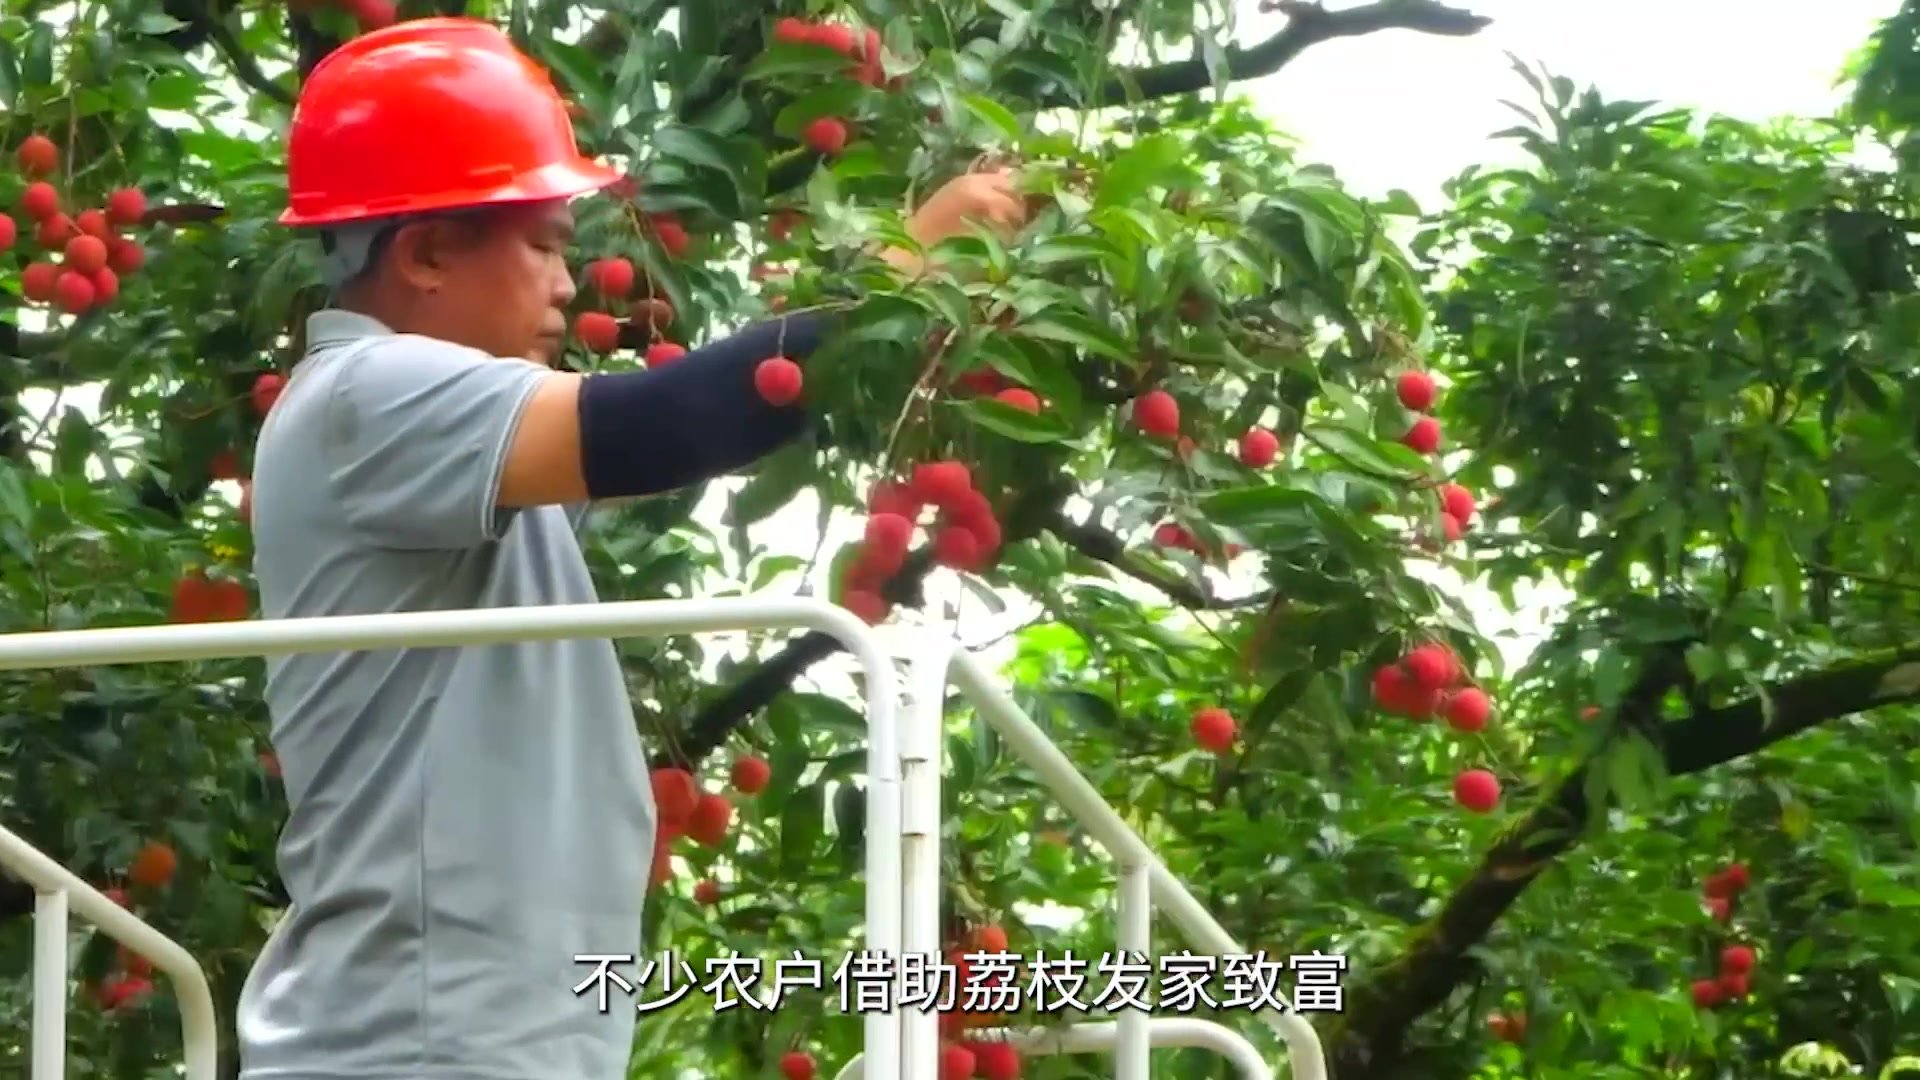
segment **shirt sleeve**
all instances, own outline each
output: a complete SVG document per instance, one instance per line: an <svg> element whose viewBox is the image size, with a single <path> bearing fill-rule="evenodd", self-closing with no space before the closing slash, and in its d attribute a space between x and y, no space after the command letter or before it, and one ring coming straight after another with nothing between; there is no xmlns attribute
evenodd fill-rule
<svg viewBox="0 0 1920 1080"><path fill-rule="evenodd" d="M469 548L500 538L515 512L498 506L497 496L507 454L527 402L548 371L534 364L492 357L477 351L419 338L403 337L351 356L334 378L326 413L326 477L349 525L373 543L390 548L424 550Z"/></svg>

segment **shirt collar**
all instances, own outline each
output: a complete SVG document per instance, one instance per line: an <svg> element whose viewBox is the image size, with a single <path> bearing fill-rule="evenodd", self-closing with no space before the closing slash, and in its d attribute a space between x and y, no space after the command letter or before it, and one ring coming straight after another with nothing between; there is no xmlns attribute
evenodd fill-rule
<svg viewBox="0 0 1920 1080"><path fill-rule="evenodd" d="M391 335L395 331L373 317L339 308L326 308L310 314L307 321L307 343L309 350L342 343L365 337Z"/></svg>

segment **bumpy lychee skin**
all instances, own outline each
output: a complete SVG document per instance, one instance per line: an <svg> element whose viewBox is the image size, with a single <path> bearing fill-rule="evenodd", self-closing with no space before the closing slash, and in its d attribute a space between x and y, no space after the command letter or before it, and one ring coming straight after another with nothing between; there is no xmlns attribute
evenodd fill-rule
<svg viewBox="0 0 1920 1080"><path fill-rule="evenodd" d="M755 370L754 381L756 390L765 401L776 406L790 405L799 398L803 387L803 374L798 364L786 357L773 357L763 361Z"/></svg>
<svg viewBox="0 0 1920 1080"><path fill-rule="evenodd" d="M1450 684L1458 674L1456 662L1448 650L1437 644L1425 644L1412 649L1402 661L1409 673L1420 686L1427 688L1443 688Z"/></svg>
<svg viewBox="0 0 1920 1080"><path fill-rule="evenodd" d="M1491 713L1491 703L1487 695L1477 688L1468 687L1449 695L1445 700L1444 711L1449 725L1456 730L1466 733L1475 733L1484 729Z"/></svg>
<svg viewBox="0 0 1920 1080"><path fill-rule="evenodd" d="M1425 455L1432 454L1438 450L1442 440L1442 430L1438 421L1430 416L1419 417L1402 437L1401 442L1417 453Z"/></svg>
<svg viewBox="0 0 1920 1080"><path fill-rule="evenodd" d="M1196 711L1191 722L1191 733L1197 744L1206 749L1217 754L1224 754L1230 750L1237 734L1235 721L1225 709L1210 707Z"/></svg>
<svg viewBox="0 0 1920 1080"><path fill-rule="evenodd" d="M575 319L573 328L576 339L591 352L601 354L612 353L618 345L619 333L619 322L606 312L581 312Z"/></svg>
<svg viewBox="0 0 1920 1080"><path fill-rule="evenodd" d="M1477 508L1476 500L1470 491L1457 483L1447 483L1441 489L1442 508L1444 512L1458 519L1463 526L1471 521Z"/></svg>
<svg viewBox="0 0 1920 1080"><path fill-rule="evenodd" d="M1455 800L1464 808L1475 813L1487 813L1496 807L1500 797L1500 786L1496 777L1488 770L1475 769L1462 772L1455 779L1453 789Z"/></svg>
<svg viewBox="0 0 1920 1080"><path fill-rule="evenodd" d="M1399 376L1396 383L1396 390L1399 401L1405 408L1418 412L1424 412L1432 406L1437 396L1434 380L1426 372L1416 371L1406 371Z"/></svg>
<svg viewBox="0 0 1920 1080"><path fill-rule="evenodd" d="M848 128L844 121L833 117L823 117L808 123L801 136L806 145L818 153L829 156L839 155L845 148L849 138Z"/></svg>
<svg viewBox="0 0 1920 1080"><path fill-rule="evenodd" d="M1272 463L1276 456L1279 446L1279 440L1273 433L1262 428L1255 428L1248 431L1242 438L1239 449L1240 461L1249 467L1262 468Z"/></svg>
<svg viewBox="0 0 1920 1080"><path fill-rule="evenodd" d="M1160 438L1174 438L1179 430L1180 417L1178 404L1171 394L1161 390L1154 390L1142 395L1134 402L1132 415L1135 425L1148 434Z"/></svg>

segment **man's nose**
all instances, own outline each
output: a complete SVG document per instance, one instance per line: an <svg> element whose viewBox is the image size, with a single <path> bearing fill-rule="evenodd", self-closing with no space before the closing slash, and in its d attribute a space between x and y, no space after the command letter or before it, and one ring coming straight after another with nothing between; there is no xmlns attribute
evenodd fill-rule
<svg viewBox="0 0 1920 1080"><path fill-rule="evenodd" d="M563 265L554 273L553 286L553 298L556 306L565 306L573 301L578 291L570 271Z"/></svg>

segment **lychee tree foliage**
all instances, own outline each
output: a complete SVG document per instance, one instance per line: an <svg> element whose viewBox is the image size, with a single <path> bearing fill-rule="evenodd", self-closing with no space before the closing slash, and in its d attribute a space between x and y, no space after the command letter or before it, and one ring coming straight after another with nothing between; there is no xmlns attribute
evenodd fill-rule
<svg viewBox="0 0 1920 1080"><path fill-rule="evenodd" d="M249 578L244 480L252 442L320 300L311 249L271 223L284 204L280 134L298 78L343 37L394 18L458 12L497 18L554 71L590 149L627 163L632 183L581 205L575 368L659 365L744 319L830 304L845 328L802 372L770 367L762 393L799 393L820 434L757 467L715 535L689 518L700 491L606 512L587 537L605 598L799 586L804 560L768 551L763 521L804 493L868 525L863 543L829 553L832 595L871 620L913 621L934 567L1047 604L1012 671L1023 700L1249 948L1349 956L1349 1015L1322 1024L1347 1076L1515 1071L1580 1076L1714 1056L1762 1062L1799 1031L1878 1039L1857 1056L1891 1051L1900 983L1864 998L1859 941L1884 965L1913 952L1874 911L1904 902L1893 845L1907 811L1821 776L1869 769L1891 791L1902 753L1867 729L1824 751L1810 738L1754 761L1793 763L1789 780L1681 789L1653 809L1644 741L1681 669L1694 673L1690 724L1744 724L1723 740L1668 740L1676 769L1763 742L1748 677L1828 714L1871 703L1873 678L1808 675L1809 665L1898 641L1899 590L1840 575L1753 615L1796 547L1759 494L1860 483L1818 563L1898 580L1905 531L1898 523L1897 392L1841 400L1816 439L1752 372L1817 354L1808 343L1773 350L1729 312L1763 311L1858 351L1898 330L1820 292L1793 215L1776 221L1770 184L1819 206L1829 146L1645 136L1681 163L1672 189L1596 158L1544 209L1489 198L1449 221L1487 255L1448 290L1448 311L1498 311L1490 344L1458 328L1438 350L1409 260L1383 233L1406 201L1370 206L1292 156L1250 109L1212 93L1328 39L1394 28L1469 35L1485 21L1427 0L1392 0L1335 10L1291 2L1273 38L1239 49L1229 9L1123 3L846 4L299 3L286 7L124 2L16 6L0 22L0 89L13 168L0 181L17 236L5 260L7 391L100 389L100 411L23 412L7 427L0 497L8 631L229 618ZM7 676L5 821L189 945L229 1004L279 904L270 851L283 811L260 702L261 665L251 661ZM693 640L622 645L673 822L646 942L698 964L716 954L836 956L858 939L862 722L846 701L794 687L832 645L807 634L701 677L710 656ZM1001 926L1015 951L1110 948L1098 926L1055 934L1021 923L1018 902L1109 903L1108 872L977 723L950 742L948 904L955 945ZM1526 230L1613 215L1664 241L1603 312L1647 311L1631 361L1677 335L1744 377L1649 362L1579 398L1583 415L1537 411L1517 443L1497 402L1553 392L1514 357L1579 355L1605 336L1584 326L1542 355L1530 330L1566 317L1554 256ZM833 1068L857 1051L859 1023L804 993L772 1013L687 1002L645 1018L634 1071L746 1075ZM1424 582L1470 553L1581 584L1580 632L1512 688L1460 607ZM81 952L73 1033L81 1071L156 1076L178 1052L174 1006L133 958L90 940ZM939 273L907 281L869 254L903 238L900 209L961 170L1018 164L1035 218L1011 243L972 235L945 245ZM1608 862L1531 901L1498 939L1485 930L1536 870L1521 849L1558 822L1548 809L1505 820L1559 790L1646 816L1711 807L1615 838ZM0 1054L24 1056L29 893L8 889ZM1485 530L1475 498L1500 464L1610 525L1563 536L1546 498L1515 486L1500 509L1540 551ZM1698 873L1740 859L1754 868L1748 889L1723 872L1709 886L1760 958L1746 973L1698 912ZM1601 441L1564 445L1606 420L1636 437L1627 466L1666 485L1623 513ZM114 289L28 186L50 183L62 214L101 213ZM1727 808L1787 799L1800 837L1732 827ZM1748 975L1754 990L1702 1019L1688 982ZM1743 226L1764 237L1731 263L1692 252ZM1731 587L1685 554L1740 550ZM1586 744L1554 734L1587 703L1603 710ZM1689 649L1676 664L1644 624L1687 627ZM1567 789L1553 785L1589 748L1600 763ZM1115 578L1150 586L1175 606L1145 606ZM1461 476L1447 475L1463 433L1476 435ZM1034 1060L1026 1075L1072 1075L1072 1063ZM1455 354L1459 385L1423 374ZM1161 1068L1199 1073L1198 1058L1165 1054ZM1789 971L1825 979L1781 995ZM977 1047L980 1076L1006 1063Z"/></svg>
<svg viewBox="0 0 1920 1080"><path fill-rule="evenodd" d="M1500 697L1510 759L1531 803L1465 877L1457 870L1400 964L1356 997L1345 1046L1393 1038L1392 1029L1470 985L1506 997L1531 1013L1525 1052L1544 1075L1591 1074L1594 1061L1646 1068L1734 1062L1737 1075L1761 1075L1793 1045L1819 1041L1873 1074L1916 1047L1915 793L1917 660L1912 537L1916 472L1913 350L1920 313L1906 224L1913 214L1911 175L1860 152L1904 133L1851 122L1751 125L1622 102L1525 68L1527 122L1509 132L1533 158L1526 168L1466 174L1453 185L1454 207L1414 245L1437 270L1433 302L1453 381L1438 412L1450 429L1474 433L1454 477L1489 496L1486 526L1466 539L1487 584L1508 595L1544 580L1567 584L1577 597Z"/></svg>

